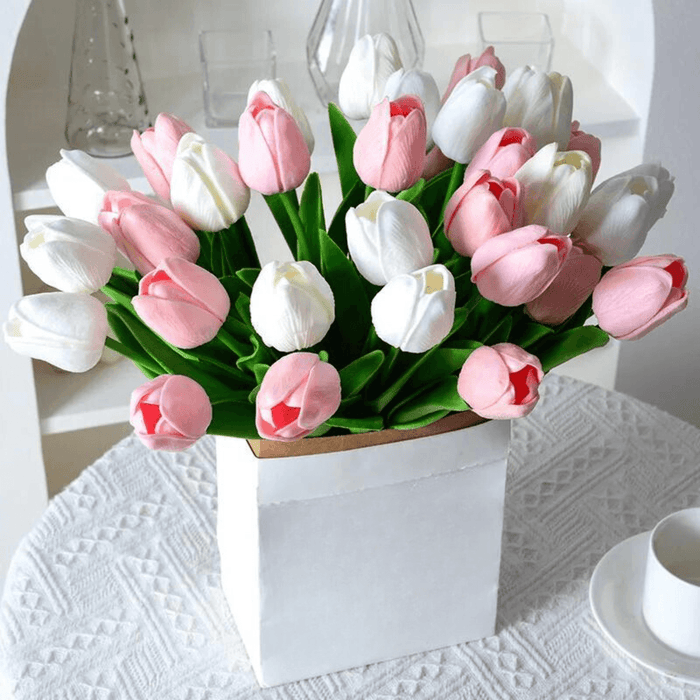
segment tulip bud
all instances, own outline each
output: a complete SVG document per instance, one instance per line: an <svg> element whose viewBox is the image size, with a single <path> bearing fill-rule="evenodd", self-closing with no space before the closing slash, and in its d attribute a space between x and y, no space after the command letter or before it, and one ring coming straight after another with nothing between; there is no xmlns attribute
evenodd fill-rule
<svg viewBox="0 0 700 700"><path fill-rule="evenodd" d="M217 232L226 229L238 220L247 210L250 200L250 191L242 179L237 164L219 148L205 141L195 133L188 133L181 137L173 164L170 191L170 197L174 210L194 229Z"/></svg>
<svg viewBox="0 0 700 700"><path fill-rule="evenodd" d="M426 155L423 171L421 177L427 181L444 171L453 167L454 161L443 154L437 146L434 146Z"/></svg>
<svg viewBox="0 0 700 700"><path fill-rule="evenodd" d="M412 272L431 264L434 250L428 225L416 207L408 202L399 200L384 192L377 190L372 192L365 202L356 208L351 207L346 214L346 227L349 253L360 274L374 285L382 286L397 275Z"/></svg>
<svg viewBox="0 0 700 700"><path fill-rule="evenodd" d="M414 96L407 96L391 102L386 98L373 109L371 117L359 134L355 143L353 153L354 166L361 180L376 189L394 192L409 188L419 180L424 167L427 132L426 118L420 99Z"/></svg>
<svg viewBox="0 0 700 700"><path fill-rule="evenodd" d="M474 59L468 54L461 56L457 61L454 68L447 88L442 99L442 104L448 99L454 88L462 79L482 66L488 66L496 70L495 87L501 91L505 83L506 72L504 66L496 56L493 46L488 46L478 58Z"/></svg>
<svg viewBox="0 0 700 700"><path fill-rule="evenodd" d="M25 296L11 307L7 323L3 324L4 341L17 353L47 362L61 369L71 372L84 372L95 366L100 359L105 342L108 327L106 310L101 302L86 294L51 292Z"/></svg>
<svg viewBox="0 0 700 700"><path fill-rule="evenodd" d="M131 190L129 184L115 169L79 150L60 150L62 160L49 166L46 172L46 180L53 199L66 217L81 219L97 225L105 193L110 190Z"/></svg>
<svg viewBox="0 0 700 700"><path fill-rule="evenodd" d="M335 318L334 298L331 288L312 263L305 261L280 263L274 260L263 267L253 286L250 303L250 313L253 326L265 344L282 352L290 352L313 346L324 338Z"/></svg>
<svg viewBox="0 0 700 700"><path fill-rule="evenodd" d="M683 259L673 255L639 257L615 267L605 274L593 292L593 309L601 329L620 340L634 340L642 337L687 306L688 292L685 287L688 279L688 272Z"/></svg>
<svg viewBox="0 0 700 700"><path fill-rule="evenodd" d="M573 105L573 92L570 79L555 72L548 74L528 66L522 66L514 71L508 78L503 89L507 103L507 107L503 121L504 126L522 127L532 134L540 148L552 142L558 143L558 149L563 150L569 142L571 120Z"/></svg>
<svg viewBox="0 0 700 700"><path fill-rule="evenodd" d="M373 109L382 99L386 82L390 75L402 67L398 49L392 37L386 34L381 33L373 36L366 35L357 40L351 52L346 66L340 78L338 102L341 109L349 119L364 119L369 117Z"/></svg>
<svg viewBox="0 0 700 700"><path fill-rule="evenodd" d="M266 195L289 191L297 187L304 181L310 170L310 154L302 133L294 119L288 112L276 105L266 93L258 92L252 99L239 120L239 165L242 178L249 187Z"/></svg>
<svg viewBox="0 0 700 700"><path fill-rule="evenodd" d="M131 394L130 409L130 422L137 436L147 448L154 450L181 451L188 448L204 435L212 419L212 406L204 389L195 381L188 377L180 375L161 375L135 389Z"/></svg>
<svg viewBox="0 0 700 700"><path fill-rule="evenodd" d="M266 439L290 442L306 437L337 411L341 400L341 386L339 372L331 365L312 353L298 352L284 356L270 367L264 377L256 398L256 427L260 436Z"/></svg>
<svg viewBox="0 0 700 700"><path fill-rule="evenodd" d="M79 293L93 293L108 282L116 262L116 246L111 237L99 227L82 220L50 215L33 215L25 218L24 223L28 230L20 247L21 255L31 269L43 282L64 292Z"/></svg>
<svg viewBox="0 0 700 700"><path fill-rule="evenodd" d="M571 125L571 131L569 141L565 150L570 151L578 150L587 153L591 160L592 166L592 180L595 180L601 161L601 143L600 139L593 135L580 130L578 121L573 121Z"/></svg>
<svg viewBox="0 0 700 700"><path fill-rule="evenodd" d="M501 179L512 177L536 152L536 141L525 129L506 127L491 135L484 145L479 149L470 163L465 174L465 180L474 170L489 170L492 176Z"/></svg>
<svg viewBox="0 0 700 700"><path fill-rule="evenodd" d="M554 234L542 226L531 225L490 238L475 251L471 262L472 278L482 296L501 305L512 307L532 301L541 295L558 274L572 247L571 241L568 237Z"/></svg>
<svg viewBox="0 0 700 700"><path fill-rule="evenodd" d="M135 130L131 140L131 148L149 183L157 195L166 202L170 200L170 185L173 163L175 159L178 144L182 136L193 131L185 122L172 115L165 113L160 113L156 118L154 127L148 128L141 135Z"/></svg>
<svg viewBox="0 0 700 700"><path fill-rule="evenodd" d="M445 233L456 252L463 256L472 257L480 245L489 239L520 226L521 214L521 192L519 182L513 178L507 178L502 181L490 175L488 171L473 171L467 176L463 185L458 188L448 202L444 213Z"/></svg>
<svg viewBox="0 0 700 700"><path fill-rule="evenodd" d="M538 387L544 376L539 359L516 345L508 343L500 343L491 347L483 346L474 350L464 363L458 379L458 393L476 414L489 419L509 419L523 417L531 412L539 399Z"/></svg>
<svg viewBox="0 0 700 700"><path fill-rule="evenodd" d="M493 132L501 128L506 106L505 96L495 87L496 70L489 66L482 66L465 77L457 84L439 112L432 129L432 138L445 156L460 163L468 163Z"/></svg>
<svg viewBox="0 0 700 700"><path fill-rule="evenodd" d="M579 239L608 266L618 265L631 259L638 253L645 241L649 230L659 218L663 217L674 190L673 180L666 169L656 164L644 164L619 174L603 182L593 191L572 235Z"/></svg>
<svg viewBox="0 0 700 700"><path fill-rule="evenodd" d="M230 311L230 300L224 287L213 274L187 260L176 258L167 258L139 281L139 295L133 298L132 304L138 315L148 326L170 344L176 347L186 349L197 347L212 340L218 332Z"/></svg>
<svg viewBox="0 0 700 700"><path fill-rule="evenodd" d="M447 268L442 265L431 265L415 272L394 277L376 294L371 304L372 322L379 338L405 352L416 353L423 353L441 342L449 334L454 322L456 295L454 278Z"/></svg>
<svg viewBox="0 0 700 700"><path fill-rule="evenodd" d="M516 172L515 177L523 186L523 223L528 224L538 224L544 226L557 233L568 234L573 231L589 198L592 182L592 168L589 156L582 151L571 151L557 152L555 143L551 143L541 149Z"/></svg>

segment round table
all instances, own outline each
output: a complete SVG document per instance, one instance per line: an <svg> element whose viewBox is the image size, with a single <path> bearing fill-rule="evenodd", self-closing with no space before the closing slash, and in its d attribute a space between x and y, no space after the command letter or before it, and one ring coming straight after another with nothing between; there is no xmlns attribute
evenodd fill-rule
<svg viewBox="0 0 700 700"><path fill-rule="evenodd" d="M133 435L119 443L55 498L15 553L0 606L0 690L16 700L193 700L345 698L482 698L491 700L598 697L615 698L700 698L700 686L683 684L642 667L616 650L597 626L588 603L589 580L597 561L618 542L651 528L669 512L700 505L700 430L628 396L551 374L542 386L542 399L530 417L513 422L496 637L264 690L257 685L221 590L215 532L217 499L213 439L207 437L185 453L148 452Z"/></svg>

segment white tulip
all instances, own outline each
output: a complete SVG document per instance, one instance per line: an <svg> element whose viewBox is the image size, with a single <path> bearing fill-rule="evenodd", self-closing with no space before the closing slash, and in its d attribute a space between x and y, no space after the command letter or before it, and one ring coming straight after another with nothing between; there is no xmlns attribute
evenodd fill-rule
<svg viewBox="0 0 700 700"><path fill-rule="evenodd" d="M434 250L428 225L418 209L412 204L378 190L371 193L367 200L356 208L350 208L346 215L346 228L349 253L360 274L374 285L382 286L397 275L408 273L430 265Z"/></svg>
<svg viewBox="0 0 700 700"><path fill-rule="evenodd" d="M253 286L250 303L251 318L253 326L265 344L282 352L290 352L310 347L323 339L335 318L334 298L331 288L313 264L307 261L291 262L272 261L263 267Z"/></svg>
<svg viewBox="0 0 700 700"><path fill-rule="evenodd" d="M8 320L3 326L4 341L17 353L48 362L61 369L72 372L84 372L94 367L100 359L105 343L108 327L106 310L101 302L90 295L59 292L52 292L25 296L11 307Z"/></svg>
<svg viewBox="0 0 700 700"><path fill-rule="evenodd" d="M263 80L256 80L251 86L248 93L247 103L248 107L256 93L261 91L266 93L275 104L290 114L297 124L306 142L310 154L314 152L315 140L305 112L296 102L289 88L284 80L280 79L265 79Z"/></svg>
<svg viewBox="0 0 700 700"><path fill-rule="evenodd" d="M505 98L502 92L495 88L496 70L489 66L482 66L459 81L437 115L432 130L432 139L445 156L459 163L468 163L479 149L494 132L501 128L506 106Z"/></svg>
<svg viewBox="0 0 700 700"><path fill-rule="evenodd" d="M353 48L339 82L339 106L349 119L365 119L369 117L373 107L383 99L385 84L390 75L402 67L397 45L389 35L382 33L372 36L368 34L358 39Z"/></svg>
<svg viewBox="0 0 700 700"><path fill-rule="evenodd" d="M570 79L555 72L548 74L528 66L524 66L514 71L507 79L503 89L507 102L507 107L502 126L522 127L536 138L537 146L541 148L550 142L556 142L562 151L567 146L570 138L573 102L573 91Z"/></svg>
<svg viewBox="0 0 700 700"><path fill-rule="evenodd" d="M546 227L556 234L568 234L573 231L589 198L592 184L592 166L590 157L584 151L571 151L557 152L557 144L553 142L542 148L516 172L514 177L521 183L522 189L523 225L538 224Z"/></svg>
<svg viewBox="0 0 700 700"><path fill-rule="evenodd" d="M416 353L423 353L438 344L449 334L454 322L456 295L454 278L447 268L442 265L431 265L415 272L394 277L387 284L374 298L371 305L372 322L379 338L405 352Z"/></svg>
<svg viewBox="0 0 700 700"><path fill-rule="evenodd" d="M644 244L649 230L659 218L663 217L668 203L674 191L673 179L666 169L657 164L644 164L619 174L600 184L593 192L572 235L585 242L586 247L602 261L605 266L619 265L634 258Z"/></svg>
<svg viewBox="0 0 700 700"><path fill-rule="evenodd" d="M116 245L112 237L100 227L83 220L51 215L33 215L25 218L24 223L28 230L20 247L21 255L31 269L43 282L64 292L93 293L109 281L117 259Z"/></svg>
<svg viewBox="0 0 700 700"><path fill-rule="evenodd" d="M46 178L49 189L56 204L67 217L85 220L97 225L106 192L113 190L130 191L130 185L116 170L102 161L93 158L81 150L60 150L62 160L49 166L46 172Z"/></svg>
<svg viewBox="0 0 700 700"><path fill-rule="evenodd" d="M183 135L178 144L173 166L170 188L170 195L173 209L194 229L217 232L226 229L238 220L247 210L250 200L250 190L241 178L237 164L220 149L192 131Z"/></svg>

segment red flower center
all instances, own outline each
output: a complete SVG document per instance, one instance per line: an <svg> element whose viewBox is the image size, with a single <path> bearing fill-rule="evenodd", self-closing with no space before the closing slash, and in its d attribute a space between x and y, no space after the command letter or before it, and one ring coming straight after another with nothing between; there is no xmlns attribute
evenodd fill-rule
<svg viewBox="0 0 700 700"><path fill-rule="evenodd" d="M491 178L488 182L488 187L491 193L496 199L500 199L501 196L506 188L503 184L496 181Z"/></svg>
<svg viewBox="0 0 700 700"><path fill-rule="evenodd" d="M144 422L147 434L151 435L155 434L157 424L162 415L158 405L145 403L141 403L140 407Z"/></svg>
<svg viewBox="0 0 700 700"><path fill-rule="evenodd" d="M295 421L298 417L300 413L300 407L291 407L281 402L271 409L273 422L275 429L280 429L285 427Z"/></svg>
<svg viewBox="0 0 700 700"><path fill-rule="evenodd" d="M531 365L527 365L520 370L509 375L511 382L515 390L514 404L519 405L529 398L531 391L531 387L537 384L537 369Z"/></svg>
<svg viewBox="0 0 700 700"><path fill-rule="evenodd" d="M685 279L685 270L683 264L680 260L676 260L664 268L672 277L672 287L680 289Z"/></svg>
<svg viewBox="0 0 700 700"><path fill-rule="evenodd" d="M502 147L513 144L521 144L525 137L524 131L519 129L510 129L505 132L499 144Z"/></svg>
<svg viewBox="0 0 700 700"><path fill-rule="evenodd" d="M390 117L401 116L407 117L415 108L414 106L404 101L397 102L390 102Z"/></svg>

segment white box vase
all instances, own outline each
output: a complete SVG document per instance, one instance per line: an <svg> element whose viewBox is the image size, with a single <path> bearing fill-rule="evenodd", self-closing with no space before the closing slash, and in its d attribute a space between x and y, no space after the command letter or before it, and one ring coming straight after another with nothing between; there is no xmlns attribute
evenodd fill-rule
<svg viewBox="0 0 700 700"><path fill-rule="evenodd" d="M223 589L260 685L270 686L490 636L495 630L507 458L511 426L508 421L493 421L467 427L474 414L456 414L423 429L306 440L290 444L217 437L218 535ZM251 445L261 454L324 449L341 450L291 456L256 457Z"/></svg>

